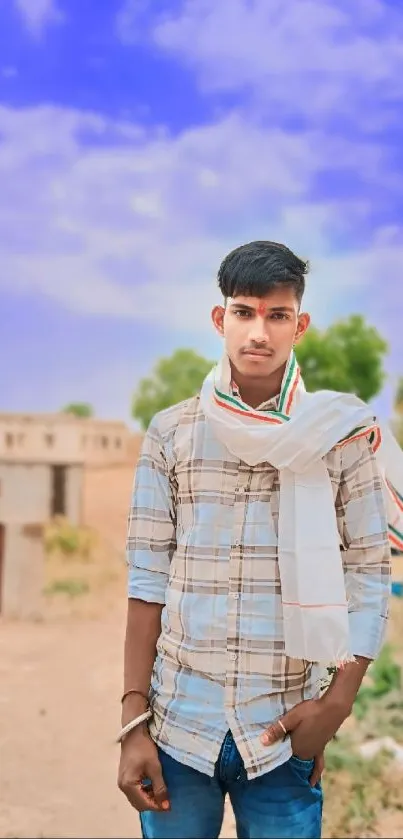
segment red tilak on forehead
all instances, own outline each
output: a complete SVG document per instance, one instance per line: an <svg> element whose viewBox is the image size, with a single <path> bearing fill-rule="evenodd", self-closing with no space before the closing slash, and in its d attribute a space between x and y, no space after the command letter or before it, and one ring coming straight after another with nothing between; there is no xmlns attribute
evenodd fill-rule
<svg viewBox="0 0 403 839"><path fill-rule="evenodd" d="M257 309L257 313L261 316L265 316L268 308L267 304L262 301L261 301L258 306Z"/></svg>

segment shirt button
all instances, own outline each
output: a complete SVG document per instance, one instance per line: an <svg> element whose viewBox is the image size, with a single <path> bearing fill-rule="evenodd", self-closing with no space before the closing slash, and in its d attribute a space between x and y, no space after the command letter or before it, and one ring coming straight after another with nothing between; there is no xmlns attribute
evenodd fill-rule
<svg viewBox="0 0 403 839"><path fill-rule="evenodd" d="M235 547L240 547L241 543L239 540L234 543Z"/></svg>
<svg viewBox="0 0 403 839"><path fill-rule="evenodd" d="M238 598L239 600L239 593L235 592L232 595L233 599L237 600Z"/></svg>
<svg viewBox="0 0 403 839"><path fill-rule="evenodd" d="M237 654L235 653L230 653L229 655L229 659L232 661L236 661L237 657Z"/></svg>

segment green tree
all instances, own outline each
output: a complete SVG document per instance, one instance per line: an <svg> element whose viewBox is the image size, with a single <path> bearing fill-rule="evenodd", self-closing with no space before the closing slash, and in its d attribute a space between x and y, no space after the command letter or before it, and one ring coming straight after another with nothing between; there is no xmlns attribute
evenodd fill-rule
<svg viewBox="0 0 403 839"><path fill-rule="evenodd" d="M186 349L179 349L171 357L161 359L156 365L150 376L141 380L132 402L132 416L139 421L145 431L156 413L192 396L198 392L206 376L213 366L214 362L209 361L192 350Z"/></svg>
<svg viewBox="0 0 403 839"><path fill-rule="evenodd" d="M307 391L326 389L354 393L363 400L367 402L379 393L385 380L383 362L389 346L375 328L367 324L361 315L354 315L345 320L338 321L322 332L312 326L296 349L296 353Z"/></svg>
<svg viewBox="0 0 403 839"><path fill-rule="evenodd" d="M395 395L394 404L395 411L397 415L403 419L403 377L400 377L398 381Z"/></svg>
<svg viewBox="0 0 403 839"><path fill-rule="evenodd" d="M91 405L87 403L72 403L63 408L62 412L74 415L80 418L89 418L95 414Z"/></svg>
<svg viewBox="0 0 403 839"><path fill-rule="evenodd" d="M395 419L393 425L393 430L398 441L400 446L403 448L403 377L400 377L398 381L396 390L395 394L394 403Z"/></svg>

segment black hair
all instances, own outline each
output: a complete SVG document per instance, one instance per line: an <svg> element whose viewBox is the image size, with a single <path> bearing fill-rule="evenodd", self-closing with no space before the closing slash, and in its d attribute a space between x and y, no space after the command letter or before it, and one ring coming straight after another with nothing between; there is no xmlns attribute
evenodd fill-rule
<svg viewBox="0 0 403 839"><path fill-rule="evenodd" d="M309 264L298 257L285 245L268 241L254 241L240 246L228 254L221 263L218 273L218 285L225 299L239 295L262 297L275 288L287 287L293 289L297 299L300 304L305 288L305 277L309 269Z"/></svg>

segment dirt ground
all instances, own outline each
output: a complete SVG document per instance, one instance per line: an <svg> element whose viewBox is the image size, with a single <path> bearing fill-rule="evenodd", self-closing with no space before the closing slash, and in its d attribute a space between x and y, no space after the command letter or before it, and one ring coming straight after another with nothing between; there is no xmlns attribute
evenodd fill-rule
<svg viewBox="0 0 403 839"><path fill-rule="evenodd" d="M84 597L75 603L59 597L51 604L44 621L29 623L0 621L0 837L55 837L140 837L137 816L115 785L119 750L113 741L120 724L120 699L122 683L122 658L125 615L124 583L113 577L108 597L100 603L93 597ZM233 837L232 816L228 813L223 836Z"/></svg>
<svg viewBox="0 0 403 839"><path fill-rule="evenodd" d="M137 817L115 785L119 749L113 741L119 725L125 602L124 576L120 571L106 576L101 568L99 579L92 578L90 594L75 598L57 595L49 603L43 620L35 623L0 622L0 837L75 837L136 837L140 835ZM222 835L229 838L235 836L232 814L228 810ZM403 830L392 835L403 837Z"/></svg>

